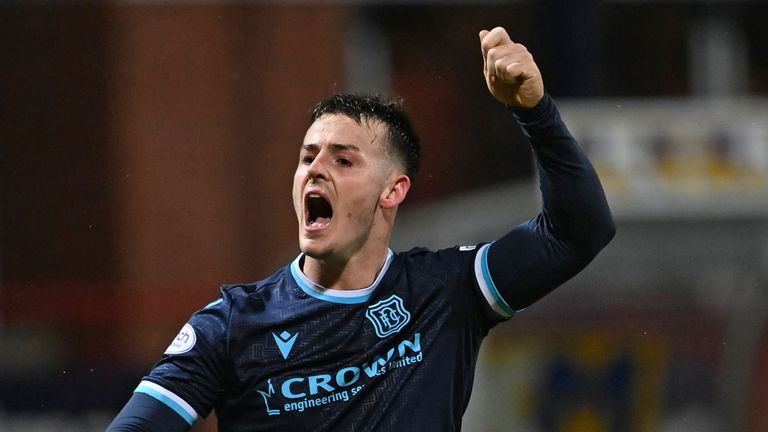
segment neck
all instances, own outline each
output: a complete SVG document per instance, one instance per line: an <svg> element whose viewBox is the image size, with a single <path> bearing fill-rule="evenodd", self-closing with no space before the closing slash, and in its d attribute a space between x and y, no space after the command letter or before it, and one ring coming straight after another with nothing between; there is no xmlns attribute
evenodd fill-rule
<svg viewBox="0 0 768 432"><path fill-rule="evenodd" d="M360 253L346 260L318 259L306 256L302 270L307 277L314 282L326 288L342 290L350 290L368 287L373 283L386 261L389 249L385 247L376 251L365 253Z"/></svg>

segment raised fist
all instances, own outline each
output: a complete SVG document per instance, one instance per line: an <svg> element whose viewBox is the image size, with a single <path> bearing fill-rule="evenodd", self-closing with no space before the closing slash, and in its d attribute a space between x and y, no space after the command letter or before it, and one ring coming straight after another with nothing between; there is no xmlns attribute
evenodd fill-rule
<svg viewBox="0 0 768 432"><path fill-rule="evenodd" d="M489 91L499 101L509 106L526 109L532 108L540 101L544 94L543 81L539 70L531 54L524 45L513 42L504 28L497 27L490 31L482 30L479 35L483 60L483 71Z"/></svg>

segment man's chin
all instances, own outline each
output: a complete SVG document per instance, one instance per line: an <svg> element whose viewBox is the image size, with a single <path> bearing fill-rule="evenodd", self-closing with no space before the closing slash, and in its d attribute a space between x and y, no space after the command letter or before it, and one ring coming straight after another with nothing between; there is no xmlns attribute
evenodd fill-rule
<svg viewBox="0 0 768 432"><path fill-rule="evenodd" d="M332 255L331 250L328 246L312 240L302 239L300 242L300 249L304 255L318 260L322 260L326 259Z"/></svg>

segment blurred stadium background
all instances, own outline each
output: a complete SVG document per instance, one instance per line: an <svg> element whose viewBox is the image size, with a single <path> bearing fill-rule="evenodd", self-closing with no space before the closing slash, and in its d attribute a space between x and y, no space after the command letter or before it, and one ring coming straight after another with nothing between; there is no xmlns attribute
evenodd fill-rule
<svg viewBox="0 0 768 432"><path fill-rule="evenodd" d="M550 93L555 96L569 125L593 159L605 183L619 227L616 239L588 270L532 308L492 332L485 344L464 431L739 431L768 431L768 25L768 3L757 1L634 0L534 1L179 1L126 0L101 2L7 1L0 3L0 148L2 195L0 259L0 431L102 431L190 314L216 297L219 283L260 280L297 254L290 181L311 105L331 91L377 91L404 96L425 146L424 165L396 229L395 249L421 244L437 247L488 241L533 214L538 206L531 158L508 113L489 97L482 81L477 31L502 24L535 54ZM196 430L216 430L211 420Z"/></svg>

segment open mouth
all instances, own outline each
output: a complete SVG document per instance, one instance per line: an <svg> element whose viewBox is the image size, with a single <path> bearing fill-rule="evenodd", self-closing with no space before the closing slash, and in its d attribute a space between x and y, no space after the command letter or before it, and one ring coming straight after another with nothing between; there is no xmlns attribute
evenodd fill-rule
<svg viewBox="0 0 768 432"><path fill-rule="evenodd" d="M326 198L318 194L308 194L305 199L306 219L307 227L313 229L321 229L327 227L330 223L333 215L333 211L332 207Z"/></svg>

